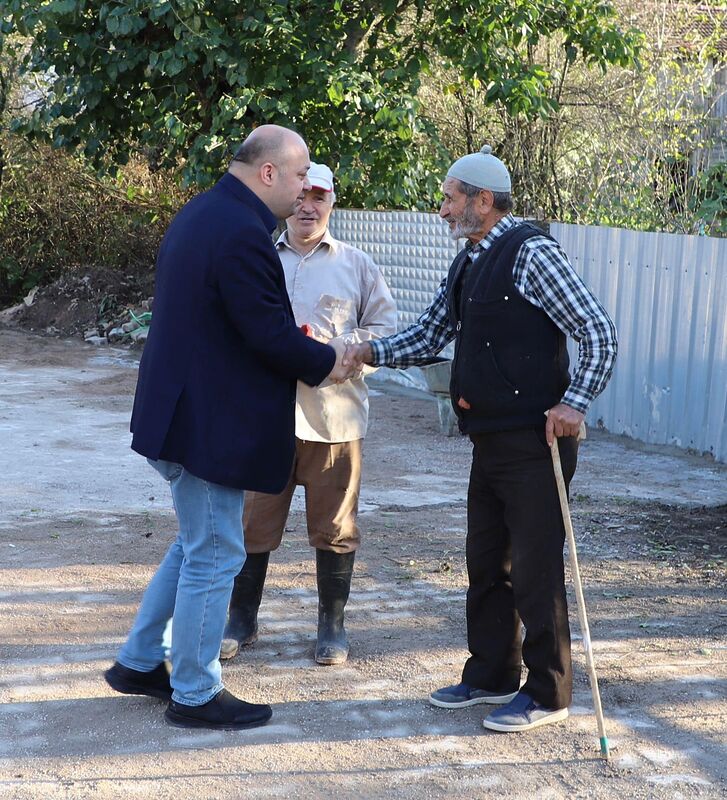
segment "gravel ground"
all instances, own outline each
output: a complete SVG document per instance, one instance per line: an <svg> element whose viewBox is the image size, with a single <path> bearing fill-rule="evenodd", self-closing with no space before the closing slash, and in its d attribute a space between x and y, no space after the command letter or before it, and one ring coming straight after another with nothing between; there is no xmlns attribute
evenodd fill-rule
<svg viewBox="0 0 727 800"><path fill-rule="evenodd" d="M273 703L272 724L247 732L188 732L165 725L161 701L115 695L101 679L131 623L139 597L175 532L166 485L129 447L128 421L135 378L134 353L0 330L0 605L0 798L197 798L529 798L723 798L726 786L725 531L727 527L727 467L671 449L647 447L597 431L582 445L580 466L572 487L572 508L612 758L601 760L573 598L575 697L568 722L524 734L499 735L482 729L483 706L455 712L432 708L425 701L431 689L456 681L465 656L463 555L469 443L440 434L433 399L395 384L372 381L372 424L366 447L361 521L363 536L346 623L353 648L347 665L321 668L312 662L316 604L315 575L298 496L282 548L274 554L260 616L261 638L223 669L228 688L247 699Z"/></svg>

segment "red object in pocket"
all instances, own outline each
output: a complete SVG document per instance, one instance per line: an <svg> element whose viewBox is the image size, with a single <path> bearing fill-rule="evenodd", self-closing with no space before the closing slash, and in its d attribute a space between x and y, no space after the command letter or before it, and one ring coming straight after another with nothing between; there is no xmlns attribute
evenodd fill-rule
<svg viewBox="0 0 727 800"><path fill-rule="evenodd" d="M304 333L305 336L310 337L312 336L312 329L310 325L306 323L300 326L300 330Z"/></svg>

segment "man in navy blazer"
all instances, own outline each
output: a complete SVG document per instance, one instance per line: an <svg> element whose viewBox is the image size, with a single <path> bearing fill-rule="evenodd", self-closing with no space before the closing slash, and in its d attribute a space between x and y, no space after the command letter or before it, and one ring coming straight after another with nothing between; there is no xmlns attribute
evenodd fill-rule
<svg viewBox="0 0 727 800"><path fill-rule="evenodd" d="M296 327L280 262L270 236L278 219L292 215L309 187L306 175L310 163L306 144L296 133L278 126L264 125L251 132L236 154L227 172L213 188L189 201L174 218L163 240L158 257L152 325L140 366L131 424L133 449L145 457L169 481L180 530L146 591L129 637L105 677L110 686L123 693L148 695L169 700L165 718L176 726L235 729L265 724L273 713L268 705L245 703L224 690L218 656L233 579L243 566L245 554L241 521L245 490L280 493L289 478L294 452L294 419L297 379L313 386L324 380L343 381L352 370L342 367L342 345L324 345L305 335ZM173 616L171 678L164 665L163 630Z"/></svg>

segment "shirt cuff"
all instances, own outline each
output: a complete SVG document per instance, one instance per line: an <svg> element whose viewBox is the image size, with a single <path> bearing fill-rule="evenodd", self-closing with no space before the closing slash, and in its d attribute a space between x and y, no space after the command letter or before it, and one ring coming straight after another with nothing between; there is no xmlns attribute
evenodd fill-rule
<svg viewBox="0 0 727 800"><path fill-rule="evenodd" d="M591 403L593 398L587 396L570 386L569 388L563 396L560 402L584 414L585 415Z"/></svg>
<svg viewBox="0 0 727 800"><path fill-rule="evenodd" d="M384 339L373 339L368 342L371 349L372 357L371 366L384 366L392 360L393 354L393 349L385 337Z"/></svg>

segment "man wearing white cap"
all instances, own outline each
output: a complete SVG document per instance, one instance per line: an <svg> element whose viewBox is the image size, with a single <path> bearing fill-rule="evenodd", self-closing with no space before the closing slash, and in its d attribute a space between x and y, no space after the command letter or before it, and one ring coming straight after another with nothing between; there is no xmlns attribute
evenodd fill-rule
<svg viewBox="0 0 727 800"><path fill-rule="evenodd" d="M567 718L572 688L570 641L563 564L564 531L549 445L558 436L565 480L569 483L576 466L578 432L588 406L609 380L617 350L615 327L603 307L579 279L557 242L534 226L516 221L512 215L511 182L507 167L485 145L480 152L464 156L452 165L444 182L440 215L449 225L453 239L467 239L429 307L414 325L394 336L359 345L343 359L402 368L425 363L450 342L456 341L450 389L461 432L469 435L474 447L468 494L468 526L466 552L469 583L466 612L470 655L458 684L432 692L430 703L443 708L460 708L482 703L500 705L482 722L486 728L503 732L527 730ZM572 378L569 374L566 336L579 341L579 358ZM522 661L529 674L520 687Z"/></svg>
<svg viewBox="0 0 727 800"><path fill-rule="evenodd" d="M318 596L318 630L315 661L325 665L344 663L349 651L344 625L344 608L349 595L355 553L360 540L356 519L360 485L362 441L366 433L368 417L368 392L361 375L343 383L325 383L313 390L299 381L296 402L296 456L289 482L280 495L247 493L243 523L247 560L235 581L220 657L232 658L241 646L257 640L257 619L270 553L280 545L296 484L305 486L308 538L316 553ZM327 228L335 199L333 175L328 166L312 163L307 176L311 185L296 213L287 219L287 229L275 244L285 272L286 285L297 323L311 336L321 342L338 340L351 345L396 331L396 307L379 268L366 253L333 238Z"/></svg>

